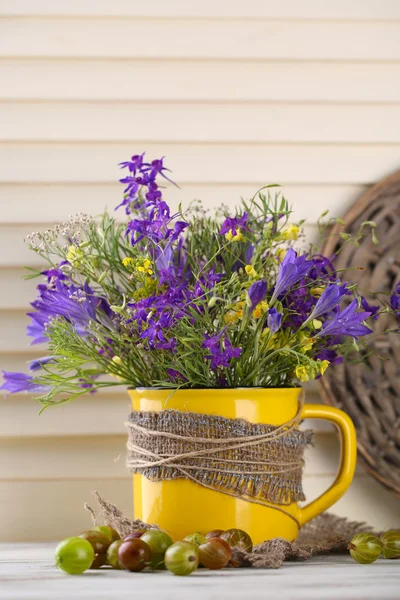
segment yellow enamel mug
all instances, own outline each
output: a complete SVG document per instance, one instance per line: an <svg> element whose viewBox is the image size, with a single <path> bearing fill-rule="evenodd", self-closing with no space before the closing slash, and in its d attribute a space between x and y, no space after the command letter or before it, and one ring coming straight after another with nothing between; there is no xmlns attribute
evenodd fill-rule
<svg viewBox="0 0 400 600"><path fill-rule="evenodd" d="M302 407L301 418L323 419L334 423L340 432L341 456L337 477L328 490L312 502L300 508L296 502L286 506L279 505L279 510L220 493L185 479L168 480L153 482L138 474L133 475L134 517L158 526L169 533L176 540L196 531L204 533L216 529L238 528L246 531L255 543L278 537L292 541L297 538L299 528L334 504L345 492L351 483L355 471L357 450L355 428L350 418L341 410L326 405L306 405ZM279 426L293 419L298 412L301 388L238 388L234 389L207 389L177 390L143 389L129 390L133 410L158 412L167 409L244 419L252 423L262 423Z"/></svg>

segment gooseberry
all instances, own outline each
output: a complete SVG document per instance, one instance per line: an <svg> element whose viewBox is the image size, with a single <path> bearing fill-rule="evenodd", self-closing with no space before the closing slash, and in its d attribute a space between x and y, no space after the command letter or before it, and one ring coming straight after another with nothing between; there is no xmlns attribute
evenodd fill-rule
<svg viewBox="0 0 400 600"><path fill-rule="evenodd" d="M183 541L187 541L198 547L206 541L206 537L202 534L198 532L196 533L190 534L185 537Z"/></svg>
<svg viewBox="0 0 400 600"><path fill-rule="evenodd" d="M89 569L94 559L95 555L92 545L86 540L79 537L69 537L62 541L57 547L55 551L55 556L56 566L69 574L80 574Z"/></svg>
<svg viewBox="0 0 400 600"><path fill-rule="evenodd" d="M99 531L95 530L88 530L80 534L79 537L87 540L92 546L94 550L95 554L102 554L106 552L111 542L109 538L103 533Z"/></svg>
<svg viewBox="0 0 400 600"><path fill-rule="evenodd" d="M247 552L251 552L253 548L253 544L250 536L244 531L240 529L230 529L223 532L219 537L224 540L233 548L237 548L243 551Z"/></svg>
<svg viewBox="0 0 400 600"><path fill-rule="evenodd" d="M133 539L131 540L125 541L118 547L118 560L121 567L127 570L137 572L141 571L150 564L152 556L150 548L145 542L140 539Z"/></svg>
<svg viewBox="0 0 400 600"><path fill-rule="evenodd" d="M110 526L105 525L103 526L96 526L91 529L94 531L98 531L104 534L110 541L111 542L113 542L120 539L120 536L116 530Z"/></svg>
<svg viewBox="0 0 400 600"><path fill-rule="evenodd" d="M144 541L150 548L152 555L151 565L150 566L154 569L164 569L164 556L166 551L168 547L172 545L172 540L168 534L164 531L153 529L152 530L148 530L142 535L140 539Z"/></svg>
<svg viewBox="0 0 400 600"><path fill-rule="evenodd" d="M199 564L199 552L197 547L186 541L181 541L173 544L167 549L164 558L165 565L167 569L176 575L181 576L186 576L196 570Z"/></svg>
<svg viewBox="0 0 400 600"><path fill-rule="evenodd" d="M125 537L123 538L125 542L126 541L133 539L137 539L141 537L147 530L145 529L139 529L137 530L132 532Z"/></svg>
<svg viewBox="0 0 400 600"><path fill-rule="evenodd" d="M380 539L382 547L382 551L383 557L387 559L400 558L400 530L391 530L382 535Z"/></svg>
<svg viewBox="0 0 400 600"><path fill-rule="evenodd" d="M107 564L107 553L96 554L90 568L91 569L98 569Z"/></svg>
<svg viewBox="0 0 400 600"><path fill-rule="evenodd" d="M204 542L206 543L201 544L199 548L199 559L201 564L205 567L212 570L220 569L226 566L232 557L232 550L229 544L224 540L220 538L210 538Z"/></svg>
<svg viewBox="0 0 400 600"><path fill-rule="evenodd" d="M381 554L382 548L380 540L377 537L370 533L359 533L353 537L347 548L350 552L350 554L354 560L361 564L367 564L375 562Z"/></svg>
<svg viewBox="0 0 400 600"><path fill-rule="evenodd" d="M113 567L113 569L121 569L121 565L119 563L118 554L118 550L120 546L123 542L123 540L117 540L113 542L112 542L110 546L108 547L106 555L107 557L107 564Z"/></svg>
<svg viewBox="0 0 400 600"><path fill-rule="evenodd" d="M220 529L214 529L206 534L205 538L208 539L212 538L216 538L220 537L224 530Z"/></svg>

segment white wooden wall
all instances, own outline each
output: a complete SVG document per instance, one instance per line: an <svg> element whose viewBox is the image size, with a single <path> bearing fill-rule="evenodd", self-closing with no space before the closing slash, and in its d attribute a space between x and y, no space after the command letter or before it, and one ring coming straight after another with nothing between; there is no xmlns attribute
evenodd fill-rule
<svg viewBox="0 0 400 600"><path fill-rule="evenodd" d="M168 190L168 198L175 203L201 196L209 207L223 201L230 205L266 182L282 183L300 218L308 217L312 236L318 214L327 207L339 217L370 184L400 166L400 2L396 0L205 0L201 2L186 0L0 0L0 367L6 370L23 369L25 361L40 355L37 348L27 346L25 313L35 286L20 279L23 265L37 264L37 259L25 249L21 238L77 211L98 213L107 205L113 209L121 194L116 163L142 150L155 157L164 155L182 191ZM128 511L131 507L131 486L124 467L124 418L128 410L127 396L121 391L88 396L75 403L37 416L38 408L29 397L16 396L0 402L0 540L48 540L71 534L89 525L82 506L95 488ZM359 469L351 491L336 505L335 512L386 527L400 522L398 501ZM306 469L305 483L310 499L329 485L336 471L337 445L333 432L321 427ZM315 389L310 391L309 400L318 401Z"/></svg>

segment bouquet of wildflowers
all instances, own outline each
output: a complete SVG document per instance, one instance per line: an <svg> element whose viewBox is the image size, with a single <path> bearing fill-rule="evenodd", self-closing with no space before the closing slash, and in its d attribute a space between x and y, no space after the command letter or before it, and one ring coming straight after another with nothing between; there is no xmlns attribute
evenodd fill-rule
<svg viewBox="0 0 400 600"><path fill-rule="evenodd" d="M380 301L380 306L370 306L353 285L341 281L330 260L319 254L313 246L296 252L294 245L301 234L301 223L293 223L289 206L278 186L265 186L250 201L244 201L233 211L222 207L210 217L197 201L173 214L163 198L159 180L170 180L162 159L146 162L143 153L120 165L128 172L121 181L126 186L121 204L116 208L125 210L128 222L122 223L107 214L97 220L81 214L48 231L28 236L27 243L49 264L45 270L29 275L44 277L32 306L27 332L34 344L47 343L47 355L28 364L31 374L5 372L3 388L11 393L27 390L38 395L38 400L45 406L66 402L88 391L107 386L182 388L251 387L289 387L321 376L331 364L340 362L358 350L357 341L372 333L367 321L388 310L400 311L400 287L392 294L391 302ZM373 229L375 223L362 224Z"/></svg>

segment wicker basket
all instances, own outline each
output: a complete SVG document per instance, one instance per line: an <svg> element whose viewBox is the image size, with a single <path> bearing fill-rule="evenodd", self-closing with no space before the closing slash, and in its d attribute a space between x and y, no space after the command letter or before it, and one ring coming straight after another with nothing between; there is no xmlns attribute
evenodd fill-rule
<svg viewBox="0 0 400 600"><path fill-rule="evenodd" d="M376 337L371 345L376 353L389 360L384 360L373 354L363 363L354 365L337 365L330 368L325 377L320 380L322 395L325 402L343 409L351 416L357 429L359 455L366 468L377 480L400 496L400 335L390 334ZM364 270L353 270L346 273L346 280L358 282L362 293L373 305L376 301L367 291L390 291L400 279L400 170L373 187L356 202L344 218L346 232L355 233L363 221L372 220L377 223L376 233L380 245L373 245L370 235L362 240L359 247L349 244L344 247L335 261L337 270L363 265ZM338 235L344 228L335 224L332 235L322 249L323 255L330 256L344 243ZM395 317L383 314L374 327L376 332L399 327Z"/></svg>

